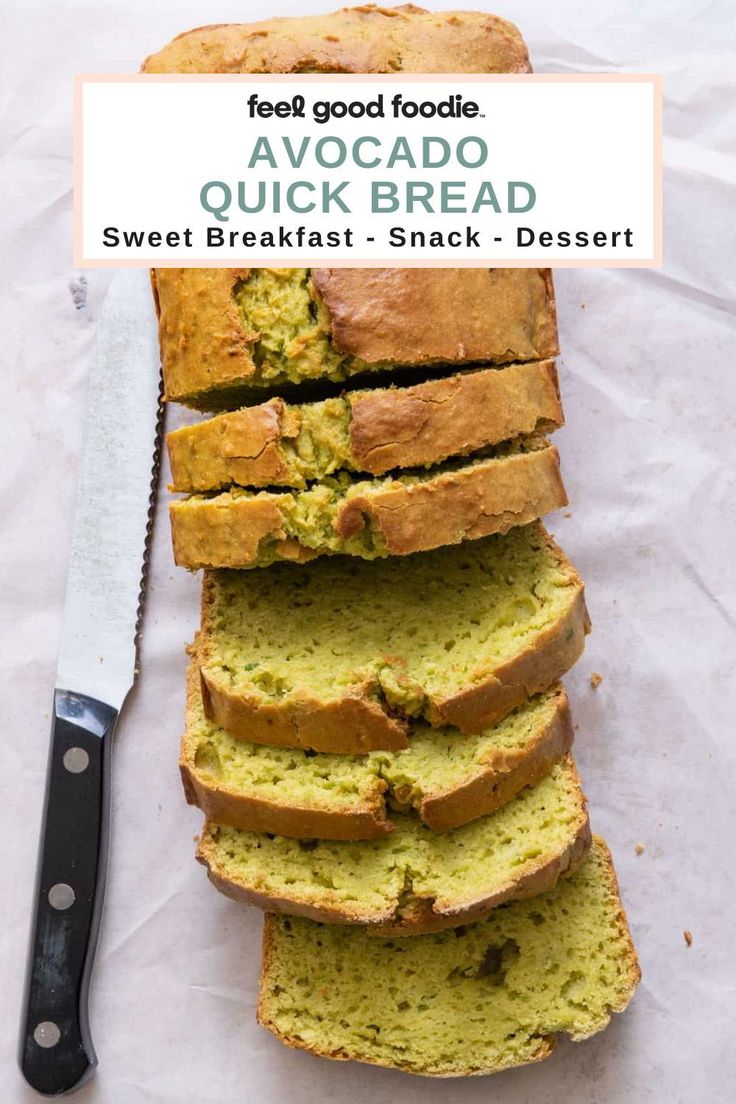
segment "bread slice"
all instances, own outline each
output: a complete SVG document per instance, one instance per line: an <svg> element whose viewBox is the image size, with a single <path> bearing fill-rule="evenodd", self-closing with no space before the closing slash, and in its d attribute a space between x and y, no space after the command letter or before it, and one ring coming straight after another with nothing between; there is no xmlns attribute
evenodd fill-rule
<svg viewBox="0 0 736 1104"><path fill-rule="evenodd" d="M399 941L372 937L353 928L317 924L308 920L270 915L265 918L263 967L257 1020L285 1043L331 1059L360 1061L419 1074L445 1077L489 1074L546 1058L563 1032L578 1042L606 1028L612 1014L626 1009L641 977L608 848L597 836L580 870L541 896L509 904L473 926Z"/></svg>
<svg viewBox="0 0 736 1104"><path fill-rule="evenodd" d="M502 807L524 787L541 779L571 748L573 735L567 696L560 684L525 703L494 727L476 736L465 736L452 728L432 729L422 722L412 726L409 748L399 752L376 752L357 757L265 746L235 739L204 716L197 669L193 663L188 672L186 731L181 744L180 767L187 799L214 821L248 831L268 832L287 836L353 840L380 837L394 829L391 810L415 811L426 825L437 832L456 827Z"/></svg>
<svg viewBox="0 0 736 1104"><path fill-rule="evenodd" d="M430 471L355 482L347 473L316 483L304 491L252 492L238 488L210 497L196 495L169 504L175 562L188 569L263 567L281 559L303 562L324 554L343 554L369 559L414 553L498 533L529 522L567 503L556 449L544 438L530 437L496 447L488 457L467 462L449 462Z"/></svg>
<svg viewBox="0 0 736 1104"><path fill-rule="evenodd" d="M555 362L545 361L468 371L410 386L357 391L318 402L290 405L277 398L174 430L166 437L174 492L197 493L223 489L233 484L245 487L287 486L302 489L309 483L343 470L381 475L393 469L429 466L453 456L463 456L524 434L541 433L558 428L563 420Z"/></svg>
<svg viewBox="0 0 736 1104"><path fill-rule="evenodd" d="M470 733L481 733L530 697L554 684L581 654L589 625L581 579L540 523L480 541L410 557L367 562L346 557L324 558L307 565L280 565L258 572L211 571L204 577L201 630L193 651L201 673L205 714L235 737L253 742L349 754L406 747L409 718L425 718L432 726L449 725Z"/></svg>
<svg viewBox="0 0 736 1104"><path fill-rule="evenodd" d="M201 27L176 37L171 43L145 60L142 70L147 73L306 73L477 72L498 73L531 71L526 47L516 27L508 21L483 12L429 12L412 4L391 8L368 4L324 14L301 17L274 18L251 24L223 24Z"/></svg>
<svg viewBox="0 0 736 1104"><path fill-rule="evenodd" d="M590 837L585 801L572 759L567 758L534 786L526 788L498 811L446 833L436 834L412 816L396 816L394 832L380 839L355 841L302 840L242 831L207 821L196 856L206 867L214 886L232 898L272 911L305 916L326 922L366 925L386 933L407 935L455 926L477 919L507 900L539 894L554 885L559 876L578 866L589 845Z"/></svg>
<svg viewBox="0 0 736 1104"><path fill-rule="evenodd" d="M442 371L472 364L500 364L554 357L558 351L554 294L550 271L534 269L189 269L156 269L154 277L166 398L204 409L216 409L262 399L265 391L317 381L338 381L399 368L435 365Z"/></svg>

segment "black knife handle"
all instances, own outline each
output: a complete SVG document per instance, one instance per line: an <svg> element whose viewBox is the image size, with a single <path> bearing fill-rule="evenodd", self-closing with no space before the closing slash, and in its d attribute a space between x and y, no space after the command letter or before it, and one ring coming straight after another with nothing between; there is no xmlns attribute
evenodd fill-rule
<svg viewBox="0 0 736 1104"><path fill-rule="evenodd" d="M87 696L56 690L46 793L40 845L19 1054L21 1070L28 1083L41 1094L58 1095L75 1089L92 1073L97 1061L90 1035L88 1016L89 984L99 929L106 870L108 833L110 749L118 710Z"/></svg>

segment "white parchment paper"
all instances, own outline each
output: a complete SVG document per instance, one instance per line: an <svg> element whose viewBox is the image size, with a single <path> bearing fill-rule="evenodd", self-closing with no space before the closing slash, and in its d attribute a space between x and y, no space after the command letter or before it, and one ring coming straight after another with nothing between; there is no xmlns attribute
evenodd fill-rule
<svg viewBox="0 0 736 1104"><path fill-rule="evenodd" d="M130 700L115 747L111 876L92 998L94 1037L102 1065L78 1098L83 1104L341 1102L368 1104L502 1100L507 1104L568 1101L574 1104L720 1104L736 1095L734 745L736 383L734 364L736 153L736 25L730 0L612 0L598 4L504 0L499 12L520 23L539 71L654 71L665 74L666 262L662 271L561 271L557 277L567 427L558 434L572 515L556 515L549 523L587 581L594 631L584 658L568 680L577 723L577 754L596 829L611 843L645 977L632 1006L606 1033L582 1045L562 1044L549 1062L488 1080L432 1082L378 1069L329 1063L284 1048L254 1024L261 915L218 897L191 857L201 815L183 804L176 766L183 702L184 646L197 622L198 580L173 569L163 508L157 521L140 682ZM3 862L0 944L0 1101L11 1104L37 1099L17 1074L14 1057L86 375L108 273L75 271L71 264L71 79L74 72L130 71L177 32L201 24L330 9L321 0L273 0L269 3L119 0L4 1L0 39L2 110L0 511L1 515L3 768L0 774L0 834ZM592 671L604 676L597 691L589 684Z"/></svg>

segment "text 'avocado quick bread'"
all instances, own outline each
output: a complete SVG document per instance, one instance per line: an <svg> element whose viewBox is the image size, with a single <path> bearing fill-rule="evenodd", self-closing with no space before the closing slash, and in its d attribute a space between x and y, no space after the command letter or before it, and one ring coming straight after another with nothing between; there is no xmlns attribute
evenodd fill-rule
<svg viewBox="0 0 736 1104"><path fill-rule="evenodd" d="M171 490L186 493L220 490L232 484L247 487L285 486L299 488L342 470L382 475L393 469L429 466L453 456L462 456L524 434L543 433L558 428L563 421L555 362L549 360L474 370L409 386L351 392L319 402L291 405L278 398L179 428L166 435L172 478Z"/></svg>
<svg viewBox="0 0 736 1104"><path fill-rule="evenodd" d="M193 652L201 673L205 714L235 736L253 742L354 754L381 748L406 748L409 718L423 718L433 725L449 725L477 734L559 679L581 654L589 625L580 576L539 523L480 541L414 556L369 562L344 558L325 558L306 565L279 565L255 572L209 572L204 579L201 629Z"/></svg>
<svg viewBox="0 0 736 1104"><path fill-rule="evenodd" d="M206 409L234 405L244 397L263 396L264 390L317 381L341 381L370 372L425 365L501 364L554 357L558 352L555 304L550 272L536 269L159 269L154 273L166 398Z"/></svg>
<svg viewBox="0 0 736 1104"><path fill-rule="evenodd" d="M263 567L282 559L301 563L324 554L343 554L369 559L414 553L506 531L516 525L523 525L567 503L556 450L545 438L525 437L495 447L485 458L469 461L449 461L435 469L372 480L355 480L345 472L299 491L254 492L236 488L211 497L196 495L169 505L175 562L179 565L194 570L204 567L227 568Z"/></svg>
<svg viewBox="0 0 736 1104"><path fill-rule="evenodd" d="M248 831L268 832L287 836L338 839L366 839L381 836L393 829L392 813L412 811L434 832L454 828L500 808L525 787L544 777L572 746L573 733L566 693L559 685L521 705L496 726L472 737L450 728L432 729L422 721L411 726L408 749L351 756L258 745L234 738L204 716L197 669L192 663L188 675L187 725L181 748L180 767L188 801L199 806L211 820Z"/></svg>
<svg viewBox="0 0 736 1104"><path fill-rule="evenodd" d="M285 1043L328 1058L361 1061L425 1075L456 1076L492 1073L549 1057L560 1033L581 1041L606 1027L613 1013L624 1011L641 976L609 853L603 841L596 837L588 857L577 872L543 895L497 908L484 920L464 928L399 940L380 939L349 927L318 924L303 918L266 916L264 932L264 960L258 1011L259 1022Z"/></svg>
<svg viewBox="0 0 736 1104"><path fill-rule="evenodd" d="M331 922L368 925L384 932L409 935L461 924L480 917L506 900L538 894L554 885L558 877L576 867L589 847L590 834L585 802L573 762L568 757L533 787L527 787L498 811L445 833L434 833L413 816L397 815L394 832L379 839L355 841L301 840L239 830L209 822L205 826L197 854L215 886L229 896L262 908Z"/></svg>

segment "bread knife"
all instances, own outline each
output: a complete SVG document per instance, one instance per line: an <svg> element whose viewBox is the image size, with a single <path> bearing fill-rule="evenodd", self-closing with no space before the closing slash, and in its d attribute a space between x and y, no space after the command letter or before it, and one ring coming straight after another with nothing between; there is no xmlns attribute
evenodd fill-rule
<svg viewBox="0 0 736 1104"><path fill-rule="evenodd" d="M147 270L127 269L115 273L102 308L88 390L82 454L57 672L47 776L18 1058L25 1080L42 1095L60 1095L76 1088L91 1075L97 1061L90 1034L88 996L106 879L111 743L118 716L137 675L138 638L158 464L162 417L157 325Z"/></svg>

